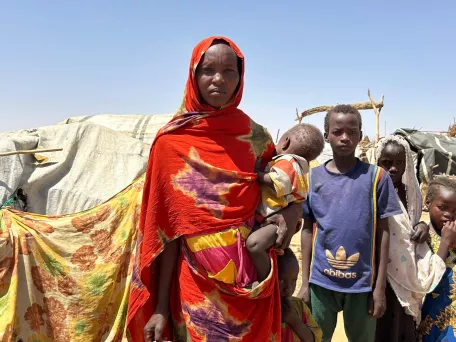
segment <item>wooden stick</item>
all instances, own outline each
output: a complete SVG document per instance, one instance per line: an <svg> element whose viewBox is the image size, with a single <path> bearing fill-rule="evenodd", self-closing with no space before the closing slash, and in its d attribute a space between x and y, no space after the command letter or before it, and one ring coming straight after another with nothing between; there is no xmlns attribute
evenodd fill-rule
<svg viewBox="0 0 456 342"><path fill-rule="evenodd" d="M374 102L370 93L370 89L368 89L368 96L371 103L373 109L375 113L375 142L378 142L379 140L379 120L380 112L377 108Z"/></svg>
<svg viewBox="0 0 456 342"><path fill-rule="evenodd" d="M297 119L294 120L298 121L302 120L305 117L314 114L322 112L326 112L336 106L326 105L325 106L321 106L313 108L303 111ZM361 103L357 103L351 104L355 109L360 110L368 110L373 109L372 104L371 102L359 102ZM383 102L374 102L375 106L379 109L383 107Z"/></svg>
<svg viewBox="0 0 456 342"><path fill-rule="evenodd" d="M5 156L15 155L24 154L34 154L39 153L54 152L63 151L62 147L57 149L45 149L27 150L22 150L6 152L0 153L0 157Z"/></svg>
<svg viewBox="0 0 456 342"><path fill-rule="evenodd" d="M278 129L276 137L276 142L275 143L277 144L279 137L280 129Z"/></svg>

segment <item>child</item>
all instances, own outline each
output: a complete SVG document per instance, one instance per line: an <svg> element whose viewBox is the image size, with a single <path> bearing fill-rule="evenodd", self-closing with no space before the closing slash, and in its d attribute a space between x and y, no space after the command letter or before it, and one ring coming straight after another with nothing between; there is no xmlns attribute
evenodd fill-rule
<svg viewBox="0 0 456 342"><path fill-rule="evenodd" d="M446 269L444 261L448 250L442 250L443 257L433 253L426 242L429 235L429 228L427 224L420 221L422 210L422 197L410 148L406 140L400 136L392 135L381 140L378 144L376 155L378 166L382 167L389 173L398 196L403 213L389 218L390 241L389 260L387 271L386 304L386 313L377 321L376 336L376 342L416 342L416 321L420 321L422 302L426 294L432 292L440 281Z"/></svg>
<svg viewBox="0 0 456 342"><path fill-rule="evenodd" d="M282 342L294 342L298 341L309 342L320 342L322 333L321 330L315 322L306 304L300 299L292 296L296 287L296 283L299 272L299 264L297 259L291 249L287 248L282 255L278 256L278 270L280 293L282 301Z"/></svg>
<svg viewBox="0 0 456 342"><path fill-rule="evenodd" d="M323 341L330 341L336 326L338 312L343 311L345 331L350 342L374 342L376 321L385 311L386 268L388 261L389 234L388 229L388 217L402 213L391 179L387 173L380 167L362 162L355 157L355 150L362 137L362 124L360 112L349 105L338 105L331 109L325 117L325 138L330 144L333 151L333 159L309 171L309 196L303 206L304 212L304 223L301 235L302 249L302 275L303 285L298 296L308 302L310 293L311 309L317 323L321 327L323 334ZM316 227L312 234L314 223Z"/></svg>
<svg viewBox="0 0 456 342"><path fill-rule="evenodd" d="M456 305L455 294L456 284L455 280L456 262L456 246L455 241L456 227L455 223L456 215L456 181L452 179L444 177L438 177L429 184L428 192L426 202L429 209L430 221L430 246L433 251L444 258L447 268L442 279L434 291L426 296L422 310L422 319L419 330L423 342L448 341L456 341ZM443 253L449 250L449 253Z"/></svg>
<svg viewBox="0 0 456 342"><path fill-rule="evenodd" d="M293 202L303 201L306 197L308 188L304 175L309 171L309 161L316 159L323 149L324 145L324 138L320 131L314 126L307 124L298 124L286 132L279 141L276 147L277 156L270 162L265 172L258 171L258 180L261 185L262 194L261 201L257 209L257 221L262 223L265 218L275 213ZM277 226L269 225L254 231L248 238L246 244L256 269L259 283L269 275L271 265L268 250L275 244L277 237Z"/></svg>

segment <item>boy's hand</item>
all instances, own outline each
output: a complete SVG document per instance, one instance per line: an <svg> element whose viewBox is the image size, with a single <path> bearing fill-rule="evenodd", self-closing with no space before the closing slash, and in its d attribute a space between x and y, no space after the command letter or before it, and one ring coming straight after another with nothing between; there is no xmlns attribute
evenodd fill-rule
<svg viewBox="0 0 456 342"><path fill-rule="evenodd" d="M429 227L426 223L421 221L416 226L415 224L414 230L411 235L411 240L416 242L419 243L423 243L427 241L429 237Z"/></svg>
<svg viewBox="0 0 456 342"><path fill-rule="evenodd" d="M454 222L446 222L441 232L442 242L446 244L449 248L455 248L456 246L456 223Z"/></svg>
<svg viewBox="0 0 456 342"><path fill-rule="evenodd" d="M286 323L291 327L293 327L299 319L299 318L294 307L293 307L290 299L282 296L281 300L282 320Z"/></svg>
<svg viewBox="0 0 456 342"><path fill-rule="evenodd" d="M382 317L384 314L386 310L386 302L385 291L381 289L376 289L371 293L370 294L368 300L368 312L371 317L372 320L378 319Z"/></svg>
<svg viewBox="0 0 456 342"><path fill-rule="evenodd" d="M307 306L310 307L310 289L308 285L307 286L303 284L296 297L304 301Z"/></svg>

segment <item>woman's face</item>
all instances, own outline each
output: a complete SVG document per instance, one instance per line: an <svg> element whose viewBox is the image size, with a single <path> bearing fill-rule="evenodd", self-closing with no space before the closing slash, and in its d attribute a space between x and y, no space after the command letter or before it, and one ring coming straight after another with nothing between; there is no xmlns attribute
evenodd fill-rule
<svg viewBox="0 0 456 342"><path fill-rule="evenodd" d="M401 183L403 174L404 174L406 165L406 156L405 151L403 146L395 145L397 144L391 144L386 145L382 152L378 162L379 166L385 169L389 174L392 180L395 185Z"/></svg>
<svg viewBox="0 0 456 342"><path fill-rule="evenodd" d="M197 81L200 94L205 103L215 108L219 108L227 104L232 98L236 90L240 80L240 76L238 68L238 58L233 49L228 45L221 43L211 46L205 53L198 66L196 72Z"/></svg>

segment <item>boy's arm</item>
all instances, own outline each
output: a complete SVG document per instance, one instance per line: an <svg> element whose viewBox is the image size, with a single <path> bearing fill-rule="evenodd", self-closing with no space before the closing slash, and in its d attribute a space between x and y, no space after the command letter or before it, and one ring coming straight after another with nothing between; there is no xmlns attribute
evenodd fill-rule
<svg viewBox="0 0 456 342"><path fill-rule="evenodd" d="M301 250L302 272L302 286L297 296L299 298L303 300L306 304L310 304L310 291L309 284L310 272L310 268L312 249L312 240L313 222L309 219L305 219L301 233Z"/></svg>
<svg viewBox="0 0 456 342"><path fill-rule="evenodd" d="M377 319L383 316L383 315L386 310L386 300L385 295L387 272L387 267L389 255L389 233L388 218L379 219L376 235L376 257L378 261L376 273L377 275L373 291L373 307L369 308L370 313L373 319Z"/></svg>

